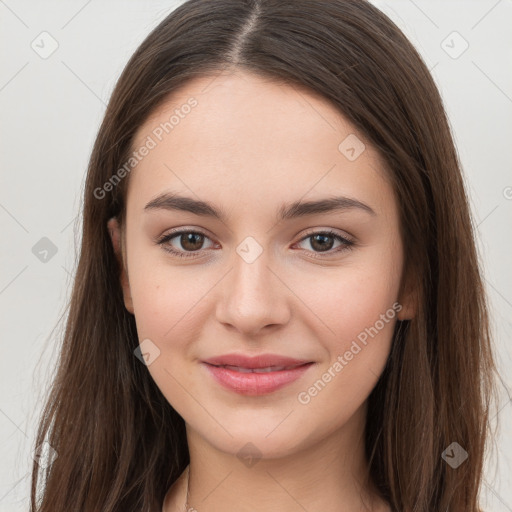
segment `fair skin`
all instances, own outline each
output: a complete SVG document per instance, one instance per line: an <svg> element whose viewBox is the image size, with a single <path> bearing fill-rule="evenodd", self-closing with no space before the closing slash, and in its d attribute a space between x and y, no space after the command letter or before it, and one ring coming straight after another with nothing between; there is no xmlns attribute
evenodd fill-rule
<svg viewBox="0 0 512 512"><path fill-rule="evenodd" d="M386 511L390 509L363 480L368 466L363 450L367 399L387 363L395 321L412 317L415 308L399 292L404 260L397 205L380 156L349 122L325 100L299 87L272 82L239 70L234 73L193 79L169 98L138 130L133 147L140 147L158 124L168 121L173 111L193 96L199 103L130 172L126 204L126 224L122 230L116 220L109 221L114 247L123 266L122 283L126 308L135 316L140 341L148 339L161 351L147 369L167 400L185 420L190 457L189 505L199 512L241 511L324 512ZM262 396L245 396L221 387L202 366L203 359L227 353L257 354L272 353L314 362L301 378L278 390ZM148 203L166 191L206 201L225 213L226 219L163 208L144 208ZM357 206L277 220L280 205L330 198L343 195L369 207ZM333 377L332 363L349 351L353 341L396 303L401 305L400 311L385 323L360 351ZM183 474L166 495L163 512L184 511L186 480ZM352 133L365 143L365 150L352 162L337 148ZM249 264L236 250L246 237L253 237L263 252ZM191 243L179 235L159 246L158 239L178 228L206 235ZM261 458L249 468L236 454L249 442L256 447ZM331 378L322 390L300 403L299 399L331 368ZM329 235L323 239L312 236L328 229L353 242L351 247ZM193 256L186 259L170 254L165 247Z"/></svg>

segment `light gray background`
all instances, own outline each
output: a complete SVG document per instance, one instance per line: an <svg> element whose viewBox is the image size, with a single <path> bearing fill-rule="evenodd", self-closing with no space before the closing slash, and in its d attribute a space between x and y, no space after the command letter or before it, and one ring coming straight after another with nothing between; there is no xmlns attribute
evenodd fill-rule
<svg viewBox="0 0 512 512"><path fill-rule="evenodd" d="M110 94L123 66L141 41L180 1L123 1L75 0L69 1L0 0L0 153L1 161L0 220L2 232L0 291L2 354L0 361L0 512L28 511L29 467L41 400L52 372L62 328L53 329L64 312L75 264L76 230L84 175L92 146ZM512 401L512 350L510 344L512 329L512 289L511 254L512 196L511 149L512 135L512 0L441 1L413 0L373 1L401 27L420 51L432 72L444 99L468 183L492 311L499 365L508 390L500 384L500 434L496 459L489 464L482 502L487 512L512 512ZM48 237L58 250L41 261L31 250L42 237ZM39 35L46 30L59 45L54 53L43 59L30 45L42 52L50 50L51 38ZM459 56L466 43L470 46Z"/></svg>

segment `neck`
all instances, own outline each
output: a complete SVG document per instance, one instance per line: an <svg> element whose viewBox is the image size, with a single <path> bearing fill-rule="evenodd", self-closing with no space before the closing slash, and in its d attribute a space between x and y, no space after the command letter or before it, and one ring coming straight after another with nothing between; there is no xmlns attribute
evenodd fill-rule
<svg viewBox="0 0 512 512"><path fill-rule="evenodd" d="M335 432L315 444L284 457L271 459L263 458L244 463L236 454L229 454L216 449L187 425L187 434L191 463L185 474L187 491L181 502L180 510L196 512L224 512L229 509L244 512L261 512L271 510L279 510L283 512L295 512L299 509L344 512L382 511L389 510L366 481L368 467L365 459L364 442L364 415L359 416L354 415L342 431Z"/></svg>

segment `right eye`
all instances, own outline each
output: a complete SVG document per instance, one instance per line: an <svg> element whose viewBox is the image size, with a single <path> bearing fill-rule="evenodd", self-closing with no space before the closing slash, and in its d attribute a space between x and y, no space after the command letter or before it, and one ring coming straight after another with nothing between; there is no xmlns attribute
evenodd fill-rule
<svg viewBox="0 0 512 512"><path fill-rule="evenodd" d="M168 252L179 257L197 257L196 254L202 250L205 239L210 240L204 233L192 230L182 230L169 233L160 238L157 242L160 245ZM172 241L177 238L177 244L181 246L182 249L176 248Z"/></svg>

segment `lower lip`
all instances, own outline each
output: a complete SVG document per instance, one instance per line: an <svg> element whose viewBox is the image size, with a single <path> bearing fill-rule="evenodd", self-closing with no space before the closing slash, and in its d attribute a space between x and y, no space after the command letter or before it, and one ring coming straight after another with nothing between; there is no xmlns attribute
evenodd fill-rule
<svg viewBox="0 0 512 512"><path fill-rule="evenodd" d="M314 363L310 363L287 370L263 373L244 373L221 367L214 366L207 363L203 363L210 373L221 385L230 390L243 395L262 395L271 393L299 379Z"/></svg>

